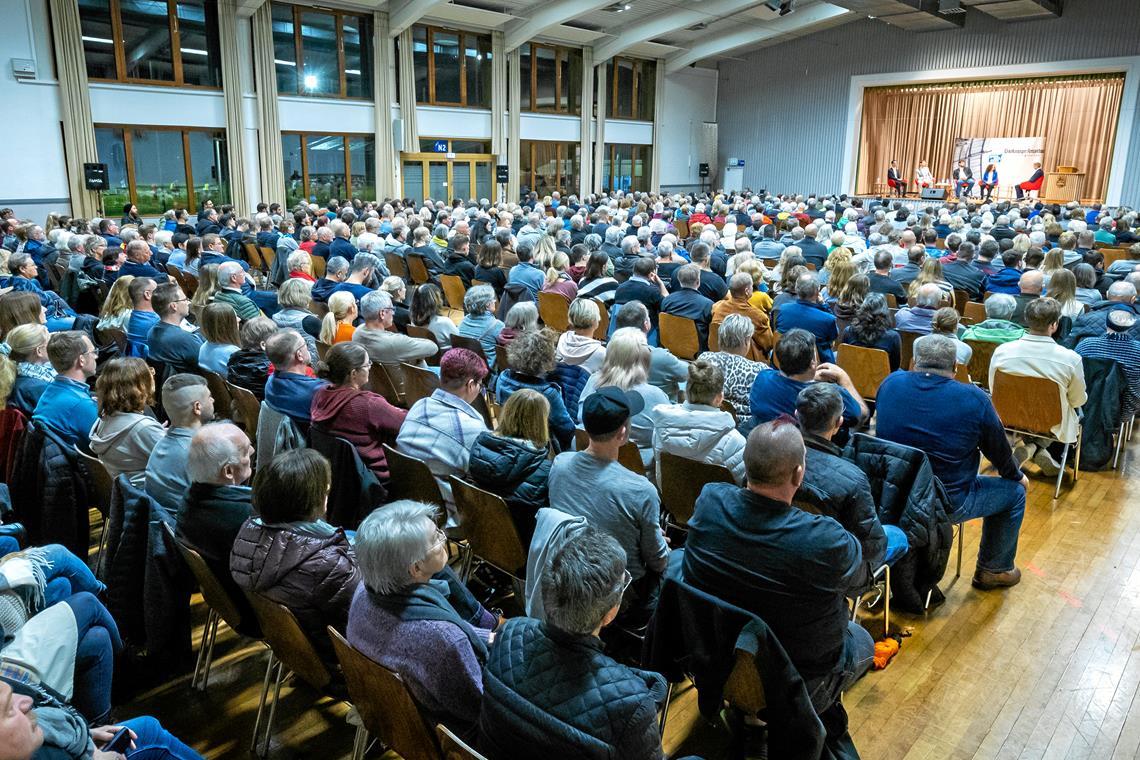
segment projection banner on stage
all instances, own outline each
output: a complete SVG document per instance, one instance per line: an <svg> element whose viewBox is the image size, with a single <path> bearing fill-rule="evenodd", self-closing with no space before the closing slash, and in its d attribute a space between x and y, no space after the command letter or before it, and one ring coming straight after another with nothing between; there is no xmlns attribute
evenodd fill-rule
<svg viewBox="0 0 1140 760"><path fill-rule="evenodd" d="M1027 180L1033 172L1033 164L1042 162L1045 139L1041 137L987 138L959 138L955 139L954 167L959 160L965 160L976 181L980 181L986 166L991 163L996 165L1001 184L1007 187Z"/></svg>

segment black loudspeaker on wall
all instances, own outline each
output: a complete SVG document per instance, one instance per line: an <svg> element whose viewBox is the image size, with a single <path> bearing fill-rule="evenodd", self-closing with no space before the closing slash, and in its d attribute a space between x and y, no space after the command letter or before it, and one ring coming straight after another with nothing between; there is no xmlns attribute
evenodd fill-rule
<svg viewBox="0 0 1140 760"><path fill-rule="evenodd" d="M509 182L509 165L505 164L498 164L496 167L496 183L505 183Z"/></svg>
<svg viewBox="0 0 1140 760"><path fill-rule="evenodd" d="M921 200L945 200L947 196L946 188L937 188L930 187L921 189Z"/></svg>
<svg viewBox="0 0 1140 760"><path fill-rule="evenodd" d="M108 189L108 168L107 164L101 163L84 163L84 173L85 189L95 191L104 191Z"/></svg>

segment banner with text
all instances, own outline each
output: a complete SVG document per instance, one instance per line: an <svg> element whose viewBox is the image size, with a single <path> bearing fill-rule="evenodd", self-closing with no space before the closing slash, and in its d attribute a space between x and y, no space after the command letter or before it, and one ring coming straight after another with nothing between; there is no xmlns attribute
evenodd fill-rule
<svg viewBox="0 0 1140 760"><path fill-rule="evenodd" d="M1041 137L987 138L959 138L955 139L954 167L959 160L965 160L977 181L981 180L986 167L991 164L996 167L1000 184L1010 186L1028 180L1033 171L1033 163L1042 163L1045 138Z"/></svg>

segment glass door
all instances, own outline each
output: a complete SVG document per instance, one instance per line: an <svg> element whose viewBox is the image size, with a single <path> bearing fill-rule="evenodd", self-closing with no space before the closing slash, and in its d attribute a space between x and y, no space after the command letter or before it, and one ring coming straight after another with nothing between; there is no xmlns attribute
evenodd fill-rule
<svg viewBox="0 0 1140 760"><path fill-rule="evenodd" d="M469 200L473 195L471 186L472 164L474 162L456 160L451 163L452 174L451 183L451 190L452 198L445 199L449 201L453 198L458 198L464 201Z"/></svg>
<svg viewBox="0 0 1140 760"><path fill-rule="evenodd" d="M449 170L448 161L430 161L428 164L428 196L434 200L448 201L448 180Z"/></svg>

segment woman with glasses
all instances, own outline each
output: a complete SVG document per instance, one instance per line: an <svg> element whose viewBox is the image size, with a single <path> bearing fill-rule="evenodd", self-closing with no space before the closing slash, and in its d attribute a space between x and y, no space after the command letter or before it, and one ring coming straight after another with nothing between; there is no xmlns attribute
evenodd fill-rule
<svg viewBox="0 0 1140 760"><path fill-rule="evenodd" d="M381 396L369 390L369 377L372 364L366 349L357 342L341 342L331 347L324 360L317 364L317 375L331 383L314 393L311 408L312 424L328 434L347 440L353 444L365 465L385 484L389 479L389 472L382 444L387 443L392 446L408 412L393 406Z"/></svg>
<svg viewBox="0 0 1140 760"><path fill-rule="evenodd" d="M356 537L356 556L363 580L350 606L346 637L354 648L400 676L431 723L441 722L463 738L471 739L478 718L483 689L482 671L496 617L483 608L450 570L446 535L437 527L437 507L404 499L375 510L360 524Z"/></svg>

